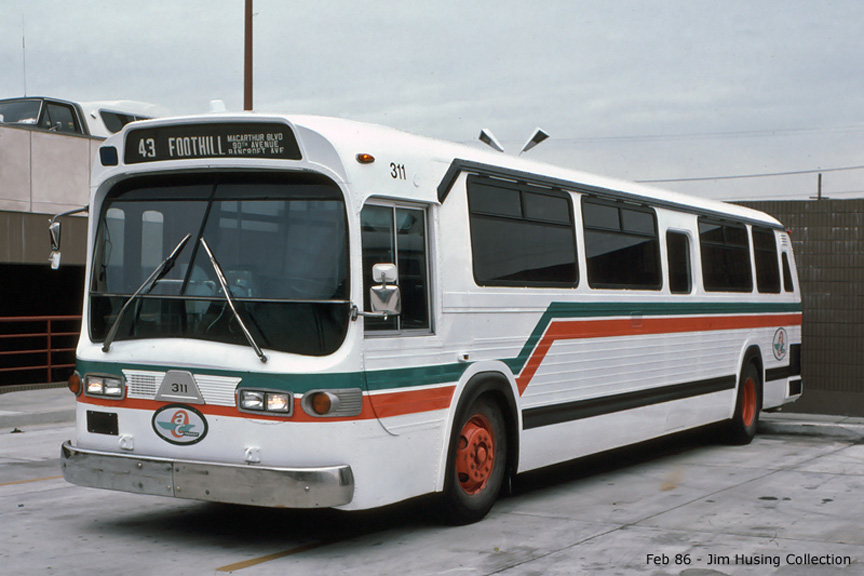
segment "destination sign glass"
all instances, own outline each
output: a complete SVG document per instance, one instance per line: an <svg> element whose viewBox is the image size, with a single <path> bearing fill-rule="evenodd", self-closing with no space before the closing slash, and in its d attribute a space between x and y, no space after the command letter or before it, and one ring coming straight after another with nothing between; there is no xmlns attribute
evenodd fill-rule
<svg viewBox="0 0 864 576"><path fill-rule="evenodd" d="M296 138L288 126L276 123L258 122L228 122L222 123L199 123L132 129L126 134L125 164L170 160L216 158L249 158L298 160L302 158Z"/></svg>

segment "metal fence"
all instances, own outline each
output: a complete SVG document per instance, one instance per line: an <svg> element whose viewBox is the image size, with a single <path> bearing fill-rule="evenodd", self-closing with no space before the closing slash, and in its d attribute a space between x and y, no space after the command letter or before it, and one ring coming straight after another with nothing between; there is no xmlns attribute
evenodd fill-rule
<svg viewBox="0 0 864 576"><path fill-rule="evenodd" d="M56 315L54 316L26 316L0 317L0 385L55 382L66 379L74 367L75 348L80 331L81 316L69 315Z"/></svg>

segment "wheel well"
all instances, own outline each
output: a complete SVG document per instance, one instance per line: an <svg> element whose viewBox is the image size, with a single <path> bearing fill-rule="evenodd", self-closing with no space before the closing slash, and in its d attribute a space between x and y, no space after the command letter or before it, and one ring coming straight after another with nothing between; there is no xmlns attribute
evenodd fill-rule
<svg viewBox="0 0 864 576"><path fill-rule="evenodd" d="M493 400L500 409L504 419L507 438L507 477L513 477L518 469L519 442L518 415L516 402L513 396L512 389L507 379L502 374L495 372L484 372L474 375L468 382L460 399L460 409L463 402L469 404L478 398L484 396Z"/></svg>
<svg viewBox="0 0 864 576"><path fill-rule="evenodd" d="M744 355L744 360L741 366L741 371L749 363L754 365L758 372L760 377L759 386L761 387L764 383L764 367L760 349L754 345L747 349Z"/></svg>

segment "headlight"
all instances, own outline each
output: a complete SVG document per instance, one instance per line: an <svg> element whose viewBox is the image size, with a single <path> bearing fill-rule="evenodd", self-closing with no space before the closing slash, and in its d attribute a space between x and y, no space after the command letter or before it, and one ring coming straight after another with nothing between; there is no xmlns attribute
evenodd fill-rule
<svg viewBox="0 0 864 576"><path fill-rule="evenodd" d="M264 411L264 393L250 390L242 390L240 393L240 408L245 410Z"/></svg>
<svg viewBox="0 0 864 576"><path fill-rule="evenodd" d="M240 390L238 394L238 405L240 410L244 411L260 413L272 413L289 416L293 414L293 394L289 392L260 390Z"/></svg>
<svg viewBox="0 0 864 576"><path fill-rule="evenodd" d="M107 376L91 375L87 375L84 379L84 390L86 395L94 397L106 397L116 399L123 399L125 388L121 378Z"/></svg>

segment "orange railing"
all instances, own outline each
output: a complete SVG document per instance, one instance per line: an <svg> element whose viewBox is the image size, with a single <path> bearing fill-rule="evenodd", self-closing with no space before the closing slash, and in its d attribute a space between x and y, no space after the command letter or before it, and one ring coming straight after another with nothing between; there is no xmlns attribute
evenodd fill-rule
<svg viewBox="0 0 864 576"><path fill-rule="evenodd" d="M56 377L66 378L74 366L74 352L80 330L81 316L69 315L56 315L54 316L30 316L0 317L0 384L44 382L54 382Z"/></svg>

